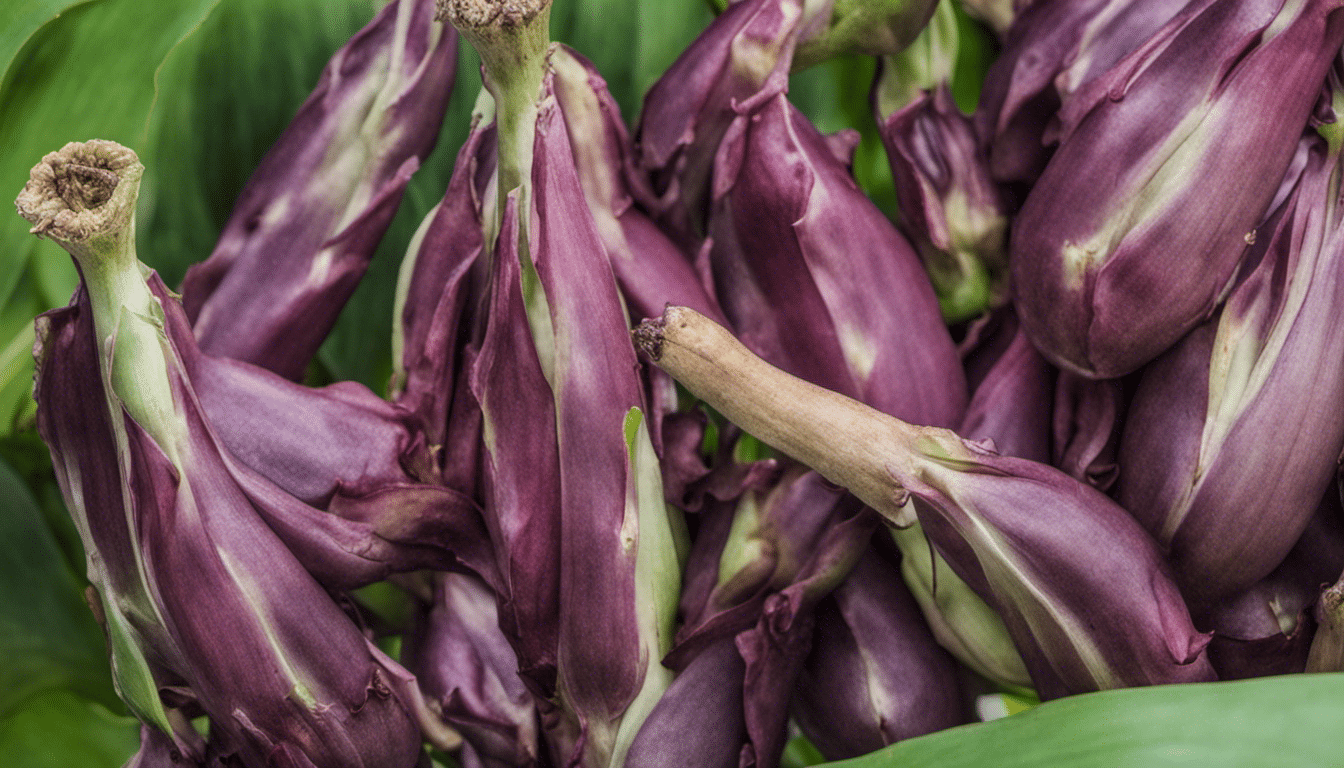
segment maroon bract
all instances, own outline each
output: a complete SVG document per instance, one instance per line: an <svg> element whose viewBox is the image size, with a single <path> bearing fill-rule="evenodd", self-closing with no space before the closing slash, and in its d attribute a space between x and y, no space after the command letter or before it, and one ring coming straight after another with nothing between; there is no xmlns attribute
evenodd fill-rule
<svg viewBox="0 0 1344 768"><path fill-rule="evenodd" d="M1200 327L1146 370L1128 418L1121 446L1120 499L1169 551L1172 564L1190 601L1200 604L1243 590L1273 571L1297 540L1334 476L1344 440L1344 413L1334 405L1344 397L1344 333L1336 319L1344 295L1344 212L1335 193L1341 175L1338 144L1327 150L1319 140L1306 140L1311 155L1294 190L1260 229L1244 275L1217 319Z"/></svg>
<svg viewBox="0 0 1344 768"><path fill-rule="evenodd" d="M957 18L951 3L943 3L914 46L897 55L884 57L873 89L872 100L880 136L887 152L900 208L902 229L911 238L930 275L945 318L953 323L968 319L1006 301L1006 252L1007 214L996 185L990 177L987 156L979 146L971 120L962 113L952 98L951 83L960 42Z"/></svg>
<svg viewBox="0 0 1344 768"><path fill-rule="evenodd" d="M556 450L554 398L543 372L529 325L522 291L515 198L511 198L502 217L500 242L493 255L488 319L483 342L471 368L471 390L482 414L484 444L482 448L482 498L501 576L501 587L498 593L500 623L518 655L519 670L542 698L554 695L558 636L560 537L560 471Z"/></svg>
<svg viewBox="0 0 1344 768"><path fill-rule="evenodd" d="M700 34L646 94L636 142L639 149L638 171L651 179L653 195L640 200L683 248L696 249L704 236L712 192L713 168L722 138L737 115L753 112L762 102L788 90L788 73L843 53L890 54L905 49L927 23L937 4L932 0L862 0L855 2L784 0L743 0L733 3Z"/></svg>
<svg viewBox="0 0 1344 768"><path fill-rule="evenodd" d="M493 121L479 114L473 116L473 126L457 157L450 182L441 201L425 219L404 260L399 277L393 328L393 374L389 389L393 400L421 417L429 446L437 458L436 466L448 484L458 488L475 479L474 447L479 436L469 427L465 438L453 439L475 409L466 387L467 347L477 348L484 327L482 306L486 266L483 226L487 207L492 207L490 180L495 170L496 130ZM460 463L470 468L453 470Z"/></svg>
<svg viewBox="0 0 1344 768"><path fill-rule="evenodd" d="M565 46L557 46L549 60L554 72L555 93L575 157L574 162L587 204L633 321L659 314L668 303L690 306L713 318L723 317L707 286L705 277L697 273L691 262L634 202L631 178L635 176L627 172L633 150L618 107L592 64Z"/></svg>
<svg viewBox="0 0 1344 768"><path fill-rule="evenodd" d="M924 531L952 568L1003 617L1042 699L1116 687L1214 680L1215 676L1202 652L1209 639L1194 629L1186 605L1155 542L1126 511L1098 491L1048 466L986 452L972 444L952 438L924 444L913 473L895 472L896 479L911 494ZM1104 558L1092 544L1107 541Z"/></svg>
<svg viewBox="0 0 1344 768"><path fill-rule="evenodd" d="M991 287L994 281L1003 282L1007 266L1006 249L1007 217L997 189L989 176L987 160L977 144L971 122L956 105L946 83L883 118L878 128L888 155L905 224L929 270L949 319L963 320L967 312L1001 301L1002 287Z"/></svg>
<svg viewBox="0 0 1344 768"><path fill-rule="evenodd" d="M298 381L340 312L362 277L378 243L391 222L408 181L436 142L455 73L458 37L452 28L434 21L434 0L400 0L390 4L333 56L315 90L248 181L211 257L189 270L182 286L183 300L205 353L246 360Z"/></svg>
<svg viewBox="0 0 1344 768"><path fill-rule="evenodd" d="M745 343L758 354L797 376L852 396L887 413L920 424L951 426L959 421L966 402L965 378L929 281L912 247L855 184L844 157L780 94L736 121L725 140L716 171L712 262L719 301Z"/></svg>
<svg viewBox="0 0 1344 768"><path fill-rule="evenodd" d="M432 700L438 702L444 720L462 733L487 768L523 768L540 765L539 724L535 700L518 674L518 659L499 627L495 596L484 583L460 574L436 574L434 582L433 601L415 629L407 636L402 654L403 662L416 676L421 689Z"/></svg>
<svg viewBox="0 0 1344 768"><path fill-rule="evenodd" d="M1074 92L1145 43L1186 5L1189 0L1051 0L1047 2L1015 3L1017 14L1007 32L1004 49L986 74L975 118L979 141L988 154L993 177L1000 182L1034 182L1045 166L1058 135L1050 129L1063 102L1069 101Z"/></svg>
<svg viewBox="0 0 1344 768"><path fill-rule="evenodd" d="M803 3L798 0L744 0L729 6L677 59L647 93L638 127L639 169L650 177L657 197L642 201L683 248L695 248L703 237L708 212L713 163L720 141L737 114L735 109L756 103L762 96L785 91Z"/></svg>
<svg viewBox="0 0 1344 768"><path fill-rule="evenodd" d="M109 639L115 684L135 716L173 738L176 748L191 759L202 760L204 747L183 712L209 714L212 752L256 764L408 768L419 760L423 709L412 677L373 646L272 530L251 485L286 495L263 479L243 476L210 424L164 319L177 309L157 276L147 286L132 241L135 198L142 168L131 151L108 141L69 145L37 165L17 204L36 232L56 240L75 257L84 282L73 304L39 318L37 394L39 429L52 453L59 483L89 556L89 576Z"/></svg>
<svg viewBox="0 0 1344 768"><path fill-rule="evenodd" d="M626 768L663 768L672 760L682 761L684 765L708 768L739 768L740 753L747 735L743 707L744 663L731 638L722 638L700 653L679 673L650 714L632 743L625 762Z"/></svg>
<svg viewBox="0 0 1344 768"><path fill-rule="evenodd" d="M792 711L804 733L828 760L839 760L871 752L894 742L961 724L964 720L956 663L935 641L916 603L900 579L900 574L873 551L868 552L845 580L817 609L814 642L793 697Z"/></svg>
<svg viewBox="0 0 1344 768"><path fill-rule="evenodd" d="M1051 457L1051 425L1055 371L1033 347L1010 310L1001 310L1002 324L995 334L1012 338L976 387L958 431L960 435L971 440L991 440L998 451L1004 455L1048 463Z"/></svg>
<svg viewBox="0 0 1344 768"><path fill-rule="evenodd" d="M1344 37L1344 17L1339 0L1312 0L1284 5L1281 0L1250 0L1234 3L1197 0L1144 45L1074 95L1065 138L1015 220L1011 242L1012 283L1020 318L1038 348L1057 365L1091 377L1110 378L1131 372L1172 345L1216 308L1286 171Z"/></svg>

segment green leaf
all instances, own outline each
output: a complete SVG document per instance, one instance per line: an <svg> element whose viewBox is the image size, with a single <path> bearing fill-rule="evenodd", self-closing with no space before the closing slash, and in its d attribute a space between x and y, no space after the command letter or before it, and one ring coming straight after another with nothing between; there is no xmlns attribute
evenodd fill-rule
<svg viewBox="0 0 1344 768"><path fill-rule="evenodd" d="M819 751L805 736L799 735L790 740L787 744L781 760L781 768L804 768L824 763L824 758Z"/></svg>
<svg viewBox="0 0 1344 768"><path fill-rule="evenodd" d="M963 112L972 113L976 106L987 70L997 55L998 47L994 37L987 27L966 15L959 2L953 6L956 13L959 42L958 56L951 84L955 100Z"/></svg>
<svg viewBox="0 0 1344 768"><path fill-rule="evenodd" d="M702 0L634 0L638 13L638 34L635 38L634 63L634 81L640 105L643 95L712 20L715 14L709 3Z"/></svg>
<svg viewBox="0 0 1344 768"><path fill-rule="evenodd" d="M91 1L89 0L12 0L0 6L0 81L2 81L14 59L23 45L38 29L70 8Z"/></svg>
<svg viewBox="0 0 1344 768"><path fill-rule="evenodd" d="M555 0L552 6L551 29L552 39L564 42L592 61L607 82L609 89L628 119L632 117L639 101L630 44L640 37L640 30L637 5L629 0ZM665 1L669 5L677 5L679 0Z"/></svg>
<svg viewBox="0 0 1344 768"><path fill-rule="evenodd" d="M30 396L34 366L31 350L34 338L33 317L45 308L26 274L20 274L12 300L0 308L0 437L11 434L19 415Z"/></svg>
<svg viewBox="0 0 1344 768"><path fill-rule="evenodd" d="M861 758L826 764L838 768L1026 768L1167 768L1176 766L1234 768L1344 765L1344 749L1337 735L1344 720L1344 673L1324 675L1293 675L1234 682L1134 688L1063 698L993 722L964 726L899 743Z"/></svg>
<svg viewBox="0 0 1344 768"><path fill-rule="evenodd" d="M0 438L0 463L7 463L31 493L41 510L46 525L54 537L64 558L66 568L76 579L81 588L88 583L85 577L86 562L83 545L74 522L65 506L54 472L49 451L35 429L28 429Z"/></svg>
<svg viewBox="0 0 1344 768"><path fill-rule="evenodd" d="M118 768L126 763L139 747L139 724L133 718L116 716L100 705L83 699L67 691L50 691L32 700L20 710L0 720L0 752L8 768Z"/></svg>
<svg viewBox="0 0 1344 768"><path fill-rule="evenodd" d="M0 595L0 658L6 660L0 666L0 716L6 715L37 693L57 687L69 687L110 706L119 706L112 690L103 634L81 596L81 585L69 568L31 493L8 464L0 460ZM10 754L1 747L0 754Z"/></svg>
<svg viewBox="0 0 1344 768"><path fill-rule="evenodd" d="M0 81L0 147L0 192L14 196L27 181L29 169L44 155L70 141L102 138L116 140L139 151L146 147L146 121L156 94L155 79L158 69L176 46L196 29L219 0L161 0L148 11L141 0L100 0L71 8L30 35ZM5 306L26 263L33 257L53 287L52 292L68 298L76 281L68 257L49 242L35 239L20 216L0 215L0 306Z"/></svg>

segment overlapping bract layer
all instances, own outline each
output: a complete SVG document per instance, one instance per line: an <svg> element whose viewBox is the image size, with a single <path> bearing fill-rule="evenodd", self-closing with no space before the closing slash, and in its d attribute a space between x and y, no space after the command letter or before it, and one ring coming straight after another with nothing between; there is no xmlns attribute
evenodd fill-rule
<svg viewBox="0 0 1344 768"><path fill-rule="evenodd" d="M1304 139L1305 165L1279 209L1261 227L1242 276L1217 318L1200 327L1146 370L1124 433L1120 499L1169 550L1172 563L1190 600L1201 603L1245 589L1274 570L1297 540L1335 474L1344 439L1344 414L1335 406L1344 396L1344 331L1336 320L1344 297L1344 230L1337 196L1340 174L1338 147L1313 138ZM1265 461L1267 446L1274 446L1273 461Z"/></svg>
<svg viewBox="0 0 1344 768"><path fill-rule="evenodd" d="M1019 316L1038 348L1059 366L1092 377L1113 377L1129 373L1167 349L1215 309L1291 161L1301 131L1316 105L1327 71L1344 40L1344 15L1337 0L1219 2L1203 0L1191 4L1140 48L1074 93L1060 117L1063 140L1014 222L1010 259Z"/></svg>
<svg viewBox="0 0 1344 768"><path fill-rule="evenodd" d="M284 762L299 766L411 766L420 755L412 678L368 641L267 524L258 499L210 425L175 346L165 330L165 310L172 312L172 300L156 277L146 286L128 236L107 238L62 225L59 215L43 231L75 254L86 282L72 306L45 314L39 322L37 394L40 430L52 451L58 479L81 534L110 647L118 690L138 717L174 739L178 751L202 760L205 746L184 719L200 712L212 718L211 750L253 763ZM69 145L61 154L72 163L49 157L42 165L55 171L54 190L43 188L41 165L26 191L101 214L105 232L131 233L139 164L124 174L118 147ZM71 167L97 170L98 185L113 184L112 195L96 201L58 181Z"/></svg>

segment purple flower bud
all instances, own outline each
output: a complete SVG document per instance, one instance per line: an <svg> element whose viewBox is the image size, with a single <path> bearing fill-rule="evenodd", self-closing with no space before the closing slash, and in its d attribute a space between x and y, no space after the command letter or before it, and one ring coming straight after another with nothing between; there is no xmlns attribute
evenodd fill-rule
<svg viewBox="0 0 1344 768"><path fill-rule="evenodd" d="M657 198L641 200L684 249L697 247L703 236L710 205L712 170L719 145L738 112L785 90L803 7L801 0L744 0L730 5L688 47L646 94L638 128L639 168L651 177Z"/></svg>
<svg viewBox="0 0 1344 768"><path fill-rule="evenodd" d="M812 467L899 525L911 520L906 505L911 501L927 536L953 569L1002 616L1043 698L1122 686L1210 680L1215 676L1202 652L1209 639L1197 632L1156 543L1125 510L1096 490L1046 465L1001 456L943 429L914 427L840 395L781 372L755 356L723 329L688 309L673 307L658 321L645 321L634 335L643 350L691 391L755 436ZM1104 552L1090 545L1097 541L1109 542Z"/></svg>
<svg viewBox="0 0 1344 768"><path fill-rule="evenodd" d="M999 300L1003 281L1006 276L1006 243L1007 217L998 192L988 174L987 160L977 145L970 120L959 111L945 82L915 101L890 114L880 123L880 132L890 160L907 232L912 236L935 284L945 316L953 320L965 319Z"/></svg>
<svg viewBox="0 0 1344 768"><path fill-rule="evenodd" d="M1039 696L1046 698L1123 686L1210 680L1215 676L1201 652L1209 639L1195 631L1184 603L1153 540L1115 502L1051 467L979 451L972 443L949 443L953 450L929 444L919 474L902 483L912 495L924 530L955 571L999 611L1025 660ZM1105 558L1085 542L1108 541Z"/></svg>
<svg viewBox="0 0 1344 768"><path fill-rule="evenodd" d="M393 327L394 370L389 389L395 401L422 417L430 446L443 454L441 461L449 465L467 450L467 441L448 441L454 406L462 409L462 371L466 368L463 338L479 336L480 330L469 318L468 308L480 302L484 224L489 182L495 168L495 123L477 114L470 134L458 154L449 186L440 203L430 212L410 246L399 276Z"/></svg>
<svg viewBox="0 0 1344 768"><path fill-rule="evenodd" d="M649 715L627 754L625 768L664 768L668 766L685 766L689 768L738 768L741 749L747 735L743 711L743 680L745 672L743 661L731 639L725 638L699 653L673 681Z"/></svg>
<svg viewBox="0 0 1344 768"><path fill-rule="evenodd" d="M982 312L989 305L1003 303L1006 278L1006 244L1007 216L998 191L989 175L987 156L978 144L972 123L955 104L949 87L958 46L957 21L951 3L943 3L917 45L897 56L885 57L874 90L873 102L880 135L888 155L900 205L903 229L912 239L929 272L946 318L953 321L965 320Z"/></svg>
<svg viewBox="0 0 1344 768"><path fill-rule="evenodd" d="M492 265L492 283L485 336L471 370L471 390L481 409L483 430L482 485L485 512L501 573L500 624L517 653L519 669L541 698L554 694L559 623L560 503L560 470L556 453L555 413L552 393L544 375L527 320L519 263L516 207L512 198L502 217L501 234Z"/></svg>
<svg viewBox="0 0 1344 768"><path fill-rule="evenodd" d="M818 608L813 646L793 698L793 713L803 731L829 761L862 755L900 740L964 723L956 664L935 641L916 603L893 568L870 550L841 585Z"/></svg>
<svg viewBox="0 0 1344 768"><path fill-rule="evenodd" d="M89 575L109 639L115 684L134 715L175 740L176 748L190 759L201 760L203 747L182 712L203 712L211 719L211 742L221 755L252 764L410 768L421 756L419 721L431 726L411 677L372 645L273 532L201 405L174 340L165 329L165 314L180 313L157 277L147 286L132 246L134 201L142 168L131 151L109 142L70 145L39 163L18 202L21 213L75 256L84 283L73 304L39 318L37 395L40 431L51 449L59 483L89 556Z"/></svg>
<svg viewBox="0 0 1344 768"><path fill-rule="evenodd" d="M686 623L665 663L680 670L692 669L703 655L731 638L746 665L736 683L746 723L742 760L751 765L776 766L783 750L789 698L811 642L813 607L843 579L868 545L876 520L870 513L861 512L857 501L832 487L815 474L793 464L772 488L747 491L732 510L720 506L707 512L688 560L682 604Z"/></svg>
<svg viewBox="0 0 1344 768"><path fill-rule="evenodd" d="M472 499L456 489L419 482L421 476L433 473L417 420L403 409L382 400L361 385L346 381L320 389L309 389L249 363L201 355L182 310L155 277L150 286L162 307L164 331L172 342L203 409L230 458L233 475L267 522L318 580L330 588L353 588L385 578L389 573L464 565L494 584L498 578L485 526Z"/></svg>
<svg viewBox="0 0 1344 768"><path fill-rule="evenodd" d="M528 315L531 322L550 328L549 348L542 352L542 367L553 390L560 485L559 694L586 734L583 748L588 760L598 764L621 760L640 724L672 678L660 661L671 645L680 574L657 464L642 416L644 406L638 368L616 282L581 187L553 79L546 78L538 107L531 184L535 210L527 245L549 316Z"/></svg>
<svg viewBox="0 0 1344 768"><path fill-rule="evenodd" d="M1294 191L1260 229L1242 278L1216 320L1201 326L1144 372L1121 441L1120 499L1165 547L1188 600L1200 605L1245 589L1273 571L1297 540L1335 474L1344 439L1344 413L1334 405L1344 397L1344 331L1336 321L1338 307L1344 299L1344 212L1334 191L1341 177L1338 143L1327 151L1319 141L1306 140L1311 154Z"/></svg>
<svg viewBox="0 0 1344 768"><path fill-rule="evenodd" d="M735 644L746 665L744 680L745 716L749 743L744 746L740 760L742 766L776 768L785 747L788 703L811 646L817 604L835 589L852 570L867 547L877 522L876 516L860 507L852 498L846 497L851 514L825 532L812 556L803 565L794 583L765 599L756 625L735 637Z"/></svg>
<svg viewBox="0 0 1344 768"><path fill-rule="evenodd" d="M482 414L486 506L502 564L501 620L535 693L547 699L542 721L558 762L618 766L640 726L673 676L660 662L671 643L680 576L671 520L663 498L657 459L644 418L643 389L616 280L577 168L592 147L576 147L569 137L557 71L569 74L568 103L596 97L584 66L548 44L548 2L533 2L501 10L488 3L457 0L444 4L446 13L481 53L498 129L497 204L484 218L485 241L493 252L485 333L469 377ZM581 105L577 120L601 116Z"/></svg>
<svg viewBox="0 0 1344 768"><path fill-rule="evenodd" d="M420 686L430 700L437 703L445 721L461 732L487 767L520 768L538 765L540 752L538 715L533 697L518 674L518 659L499 628L495 596L484 583L458 574L436 574L433 603L418 629L408 636L402 655L407 668L416 674Z"/></svg>
<svg viewBox="0 0 1344 768"><path fill-rule="evenodd" d="M677 246L635 205L630 183L633 148L616 104L601 77L590 62L566 47L558 47L549 58L554 71L556 95L575 154L574 161L586 200L632 318L656 317L668 303L693 307L709 317L723 318L703 279Z"/></svg>
<svg viewBox="0 0 1344 768"><path fill-rule="evenodd" d="M1130 372L1167 349L1214 310L1293 157L1299 135L1311 115L1328 68L1344 40L1344 20L1338 0L1216 2L1200 0L1187 7L1146 44L1075 94L1064 123L1064 140L1015 221L1011 242L1012 278L1022 324L1045 355L1060 366L1091 377L1110 378Z"/></svg>
<svg viewBox="0 0 1344 768"><path fill-rule="evenodd" d="M712 262L720 303L747 345L766 359L803 378L850 395L888 413L919 423L948 426L958 423L965 405L965 379L928 278L911 246L855 184L847 169L848 156L837 156L837 143L822 136L781 94L738 120L725 139L716 170Z"/></svg>
<svg viewBox="0 0 1344 768"><path fill-rule="evenodd" d="M399 0L384 9L331 58L316 89L249 180L211 258L189 269L183 284L183 300L204 352L259 364L291 379L299 379L361 278L378 243L393 218L406 184L437 138L455 72L457 36L451 28L434 21L434 0Z"/></svg>
<svg viewBox="0 0 1344 768"><path fill-rule="evenodd" d="M771 486L746 491L727 515L711 515L692 548L686 574L687 591L682 600L686 622L678 636L678 644L667 660L676 669L714 640L746 631L758 622L767 598L805 578L805 569L823 548L828 533L854 512L854 502L815 473L792 463ZM708 578L709 587L698 601L692 598L701 573Z"/></svg>
<svg viewBox="0 0 1344 768"><path fill-rule="evenodd" d="M1062 102L1067 102L1076 90L1097 77L1148 40L1184 7L1189 0L1071 0L1064 2L1016 3L1017 14L1007 32L1004 49L986 74L976 118L977 133L989 156L992 177L1001 182L1035 182L1051 153L1046 145L1058 142L1058 135L1049 131Z"/></svg>

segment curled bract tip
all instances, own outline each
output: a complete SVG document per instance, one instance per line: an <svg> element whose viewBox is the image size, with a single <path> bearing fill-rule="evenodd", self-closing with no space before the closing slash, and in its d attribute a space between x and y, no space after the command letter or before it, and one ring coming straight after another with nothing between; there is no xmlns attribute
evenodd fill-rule
<svg viewBox="0 0 1344 768"><path fill-rule="evenodd" d="M82 242L97 235L114 232L127 226L133 213L140 179L144 169L134 151L113 141L92 140L85 142L70 142L58 151L47 154L30 172L30 179L16 200L17 212L32 224L31 233L61 241Z"/></svg>
<svg viewBox="0 0 1344 768"><path fill-rule="evenodd" d="M482 28L491 27L510 28L524 26L550 5L550 0L437 0L437 9L436 20L447 21L457 28Z"/></svg>

